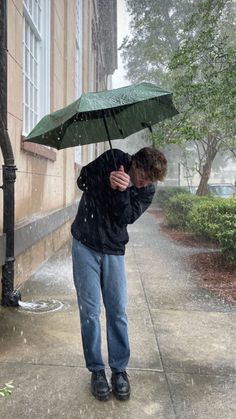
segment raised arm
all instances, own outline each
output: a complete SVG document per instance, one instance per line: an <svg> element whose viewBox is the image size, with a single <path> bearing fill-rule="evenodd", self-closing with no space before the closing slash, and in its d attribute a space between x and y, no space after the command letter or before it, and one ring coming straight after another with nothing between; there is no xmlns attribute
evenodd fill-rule
<svg viewBox="0 0 236 419"><path fill-rule="evenodd" d="M133 188L129 188L122 192L118 190L113 191L112 196L112 208L111 208L113 216L120 225L132 224L136 220L140 217L145 210L149 207L152 201L155 191L154 185L151 185L145 188L140 188L138 191Z"/></svg>
<svg viewBox="0 0 236 419"><path fill-rule="evenodd" d="M79 188L84 192L92 196L99 202L104 202L104 195L110 186L109 179L109 175L114 165L113 159L109 151L104 153L96 159L87 165L82 168L79 176L77 180L77 184Z"/></svg>

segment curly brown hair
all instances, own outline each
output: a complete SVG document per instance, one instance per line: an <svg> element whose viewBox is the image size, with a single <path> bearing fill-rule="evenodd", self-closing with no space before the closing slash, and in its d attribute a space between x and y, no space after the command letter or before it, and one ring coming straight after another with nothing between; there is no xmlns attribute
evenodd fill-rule
<svg viewBox="0 0 236 419"><path fill-rule="evenodd" d="M158 180L162 181L167 173L167 161L163 153L159 150L154 148L148 147L144 147L132 156L132 159L138 169L143 169L151 181L154 182Z"/></svg>

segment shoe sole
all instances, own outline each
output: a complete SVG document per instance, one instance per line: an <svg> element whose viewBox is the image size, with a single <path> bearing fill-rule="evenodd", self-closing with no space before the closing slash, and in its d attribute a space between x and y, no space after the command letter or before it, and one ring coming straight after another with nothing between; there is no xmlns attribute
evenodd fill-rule
<svg viewBox="0 0 236 419"><path fill-rule="evenodd" d="M116 398L120 401L125 401L129 399L130 397L130 392L125 394L121 394L116 392L113 390L113 393Z"/></svg>
<svg viewBox="0 0 236 419"><path fill-rule="evenodd" d="M104 395L102 396L98 394L92 390L92 393L95 398L100 401L108 401L108 400L110 396L110 391Z"/></svg>

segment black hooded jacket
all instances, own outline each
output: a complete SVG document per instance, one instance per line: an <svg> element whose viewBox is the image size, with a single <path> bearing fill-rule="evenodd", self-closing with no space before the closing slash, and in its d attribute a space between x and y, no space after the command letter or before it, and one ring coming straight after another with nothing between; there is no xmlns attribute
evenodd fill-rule
<svg viewBox="0 0 236 419"><path fill-rule="evenodd" d="M108 254L123 255L125 252L125 246L129 239L127 229L127 225L133 223L148 207L151 203L155 190L154 184L146 187L138 188L134 186L128 187L126 191L113 190L110 185L109 176L111 172L115 170L114 166L114 162L111 150L108 150L96 159L83 168L77 181L78 186L83 192L76 217L72 225L71 230L73 237L81 242L85 245L99 252ZM128 173L132 162L132 156L117 149L113 149L117 170L122 164L126 173Z"/></svg>

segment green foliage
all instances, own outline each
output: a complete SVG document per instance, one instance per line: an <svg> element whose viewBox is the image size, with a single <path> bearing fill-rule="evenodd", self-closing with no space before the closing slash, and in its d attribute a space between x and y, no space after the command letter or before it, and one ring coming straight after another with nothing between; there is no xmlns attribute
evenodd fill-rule
<svg viewBox="0 0 236 419"><path fill-rule="evenodd" d="M188 228L188 215L191 210L196 202L200 199L198 196L184 193L180 193L169 198L167 202L165 207L166 213L166 217L167 221L170 226L179 228L184 230Z"/></svg>
<svg viewBox="0 0 236 419"><path fill-rule="evenodd" d="M9 381L11 382L6 383L3 388L0 388L0 396L4 397L10 395L12 391L10 390L14 388L13 384L12 386L13 381Z"/></svg>
<svg viewBox="0 0 236 419"><path fill-rule="evenodd" d="M187 188L183 187L161 187L163 188L158 188L155 196L155 200L161 208L166 209L168 206L169 199L173 196L174 196L181 193L189 194Z"/></svg>
<svg viewBox="0 0 236 419"><path fill-rule="evenodd" d="M127 9L131 16L131 25L130 36L125 39L121 47L123 57L126 62L126 66L128 79L134 82L145 81L151 81L163 86L170 88L171 84L171 79L169 78L168 65L170 58L178 47L181 33L183 31L185 19L191 16L192 2L184 0L167 0L163 1L151 0L126 0Z"/></svg>
<svg viewBox="0 0 236 419"><path fill-rule="evenodd" d="M219 245L223 253L225 254L229 261L236 261L236 198L227 199L217 198L210 196L204 197L183 193L174 194L166 199L164 207L167 221L170 226L185 230L214 241Z"/></svg>
<svg viewBox="0 0 236 419"><path fill-rule="evenodd" d="M152 137L153 143L159 147L168 144L184 144L187 148L189 141L197 143L201 142L200 147L196 146L199 160L198 165L199 172L206 185L213 162L218 153L229 149L235 157L236 141L235 106L236 100L236 40L235 23L236 15L235 2L231 0L174 0L159 1L153 0L126 0L128 10L131 14L131 36L123 42L122 49L128 72L128 78L132 81L152 81L173 90L175 104L180 113L177 117L157 125Z"/></svg>
<svg viewBox="0 0 236 419"><path fill-rule="evenodd" d="M171 58L169 66L174 78L174 89L177 102L186 113L180 131L181 136L186 128L192 125L192 134L189 139L189 132L187 128L187 140L199 138L205 138L207 133L214 134L221 138L221 145L236 132L234 123L236 91L235 87L236 69L235 64L236 50L235 43L236 39L235 32L229 29L235 14L233 3L225 0L201 0L196 6L191 17L185 26L183 37L178 49Z"/></svg>
<svg viewBox="0 0 236 419"><path fill-rule="evenodd" d="M225 253L229 260L236 260L236 199L234 198L226 200L218 198L216 198L206 202L203 201L199 207L193 207L189 215L189 229L193 232L199 235L202 235L217 242L220 246L223 253Z"/></svg>

